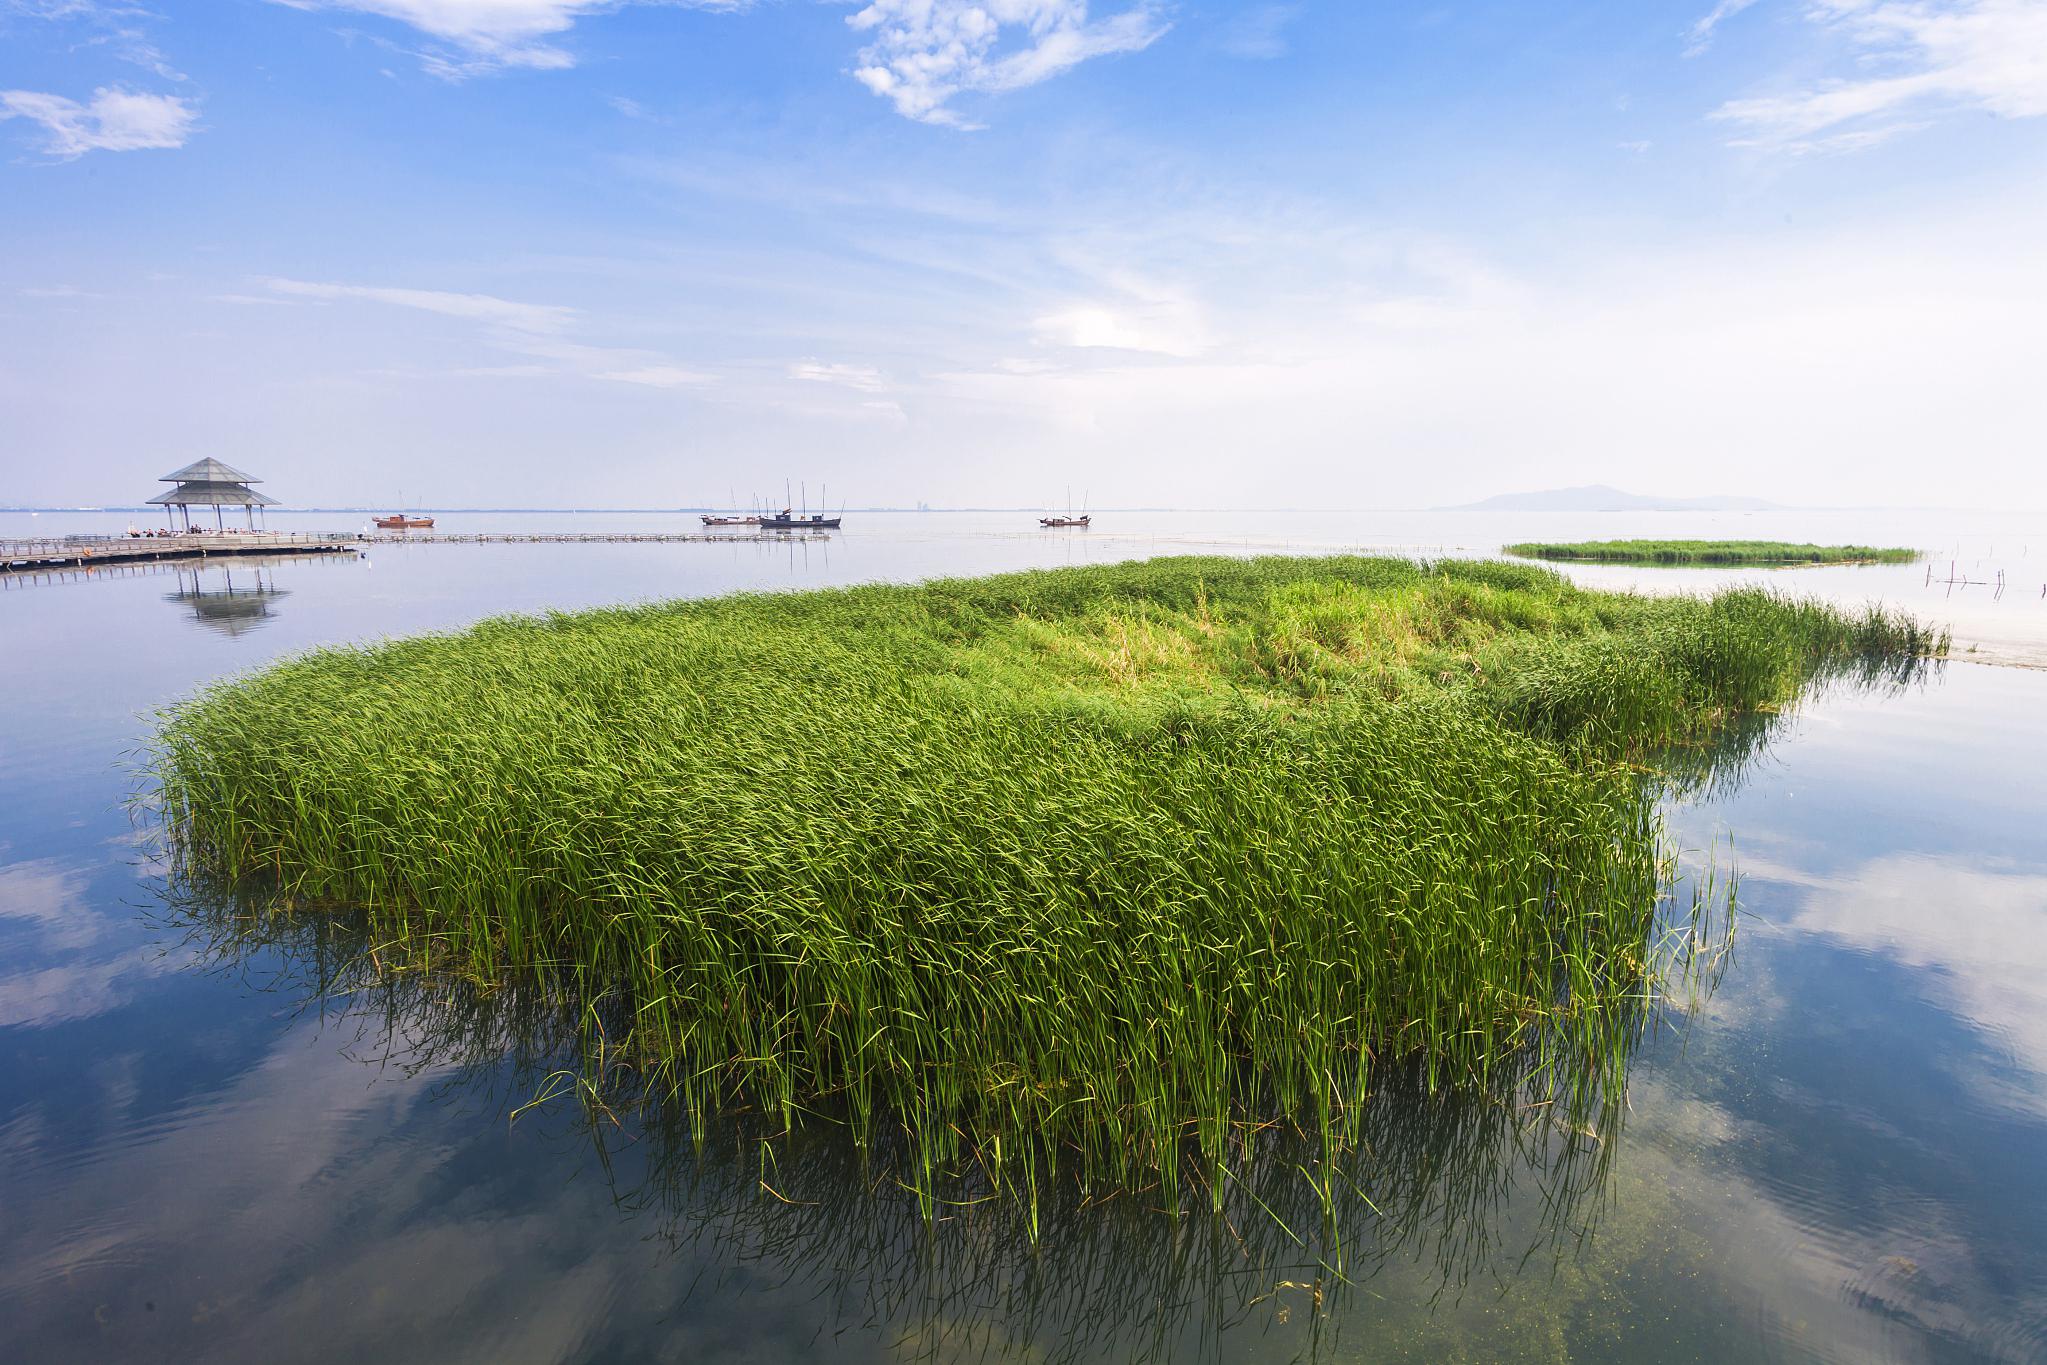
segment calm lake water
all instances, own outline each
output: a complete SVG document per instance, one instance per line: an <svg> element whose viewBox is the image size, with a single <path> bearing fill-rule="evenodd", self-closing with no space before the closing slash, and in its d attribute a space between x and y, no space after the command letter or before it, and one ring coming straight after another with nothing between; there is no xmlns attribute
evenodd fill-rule
<svg viewBox="0 0 2047 1365"><path fill-rule="evenodd" d="M375 546L370 555L0 580L0 1306L6 1357L23 1360L1292 1360L2047 1361L2047 672L1969 660L2047 661L2047 538L2000 514L1536 515L1124 514L1089 533L1039 533L1017 514L849 514L846 534L810 543ZM1356 1176L1380 1211L1345 1223L1346 1285L1272 1229L1164 1219L1135 1200L1054 1209L1035 1252L1004 1216L967 1209L934 1228L828 1141L797 1143L770 1170L745 1132L696 1148L656 1122L589 1123L579 1105L552 1103L511 1120L561 1053L550 1022L496 1002L331 987L313 942L233 942L198 907L173 904L125 805L152 709L207 682L311 645L456 626L507 611L1205 551L1355 548L1485 554L1507 539L1728 536L1909 544L1937 553L1935 584L1924 566L1738 575L1581 570L1588 581L1660 591L1745 577L1850 601L1879 598L1956 625L1958 659L1902 694L1836 690L1809 700L1737 779L1669 807L1671 831L1696 864L1739 869L1742 917L1718 985L1652 1031L1632 1066L1627 1109L1574 1136L1483 1095L1381 1094ZM679 530L695 519L654 515L445 514L445 529ZM121 529L127 513L7 514L0 536ZM273 525L354 527L361 517L299 513ZM1281 1178L1259 1193L1285 1215L1299 1194Z"/></svg>

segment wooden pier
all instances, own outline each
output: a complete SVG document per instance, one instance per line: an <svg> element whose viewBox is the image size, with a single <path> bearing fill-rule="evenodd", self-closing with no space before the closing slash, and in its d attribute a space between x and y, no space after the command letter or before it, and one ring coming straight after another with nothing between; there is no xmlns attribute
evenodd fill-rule
<svg viewBox="0 0 2047 1365"><path fill-rule="evenodd" d="M153 562L225 559L252 556L338 553L359 548L355 537L346 533L312 534L260 532L199 533L150 536L71 536L28 540L0 541L0 573L40 572Z"/></svg>
<svg viewBox="0 0 2047 1365"><path fill-rule="evenodd" d="M221 559L244 556L336 553L361 550L371 545L442 544L782 543L795 540L829 540L828 530L770 531L742 528L726 532L591 532L587 533L383 531L373 533L341 531L316 534L236 531L146 536L70 536L32 540L0 541L0 574L89 569L120 564Z"/></svg>
<svg viewBox="0 0 2047 1365"><path fill-rule="evenodd" d="M536 544L673 543L780 543L795 539L829 539L828 530L767 530L742 526L723 531L635 532L601 532L567 533L499 531L469 532L423 530L381 531L356 537L367 544Z"/></svg>

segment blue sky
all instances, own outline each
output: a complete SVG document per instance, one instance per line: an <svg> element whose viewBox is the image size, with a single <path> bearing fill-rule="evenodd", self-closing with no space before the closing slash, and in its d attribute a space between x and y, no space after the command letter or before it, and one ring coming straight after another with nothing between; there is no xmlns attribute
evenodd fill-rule
<svg viewBox="0 0 2047 1365"><path fill-rule="evenodd" d="M2047 506L2047 0L1733 0L1627 4L1085 3L1080 0L602 3L585 0L0 0L0 504L125 501L186 460L210 453L261 473L288 503L668 506L823 480L857 503L1022 504L1086 486L1097 504L1416 506L1588 481L1669 493L1743 492L1807 502Z"/></svg>

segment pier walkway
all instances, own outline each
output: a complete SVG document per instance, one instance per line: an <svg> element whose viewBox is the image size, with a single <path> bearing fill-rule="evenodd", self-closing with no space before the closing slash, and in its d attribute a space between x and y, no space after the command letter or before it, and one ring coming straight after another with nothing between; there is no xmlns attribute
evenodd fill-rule
<svg viewBox="0 0 2047 1365"><path fill-rule="evenodd" d="M479 544L662 543L700 543L783 542L793 539L827 539L830 533L824 529L770 530L742 526L724 530L661 532L607 532L561 533L501 531L469 532L424 530L382 531L356 537L364 542L383 544L453 543Z"/></svg>
<svg viewBox="0 0 2047 1365"><path fill-rule="evenodd" d="M830 538L826 530L762 531L751 527L721 531L547 533L502 531L469 532L421 530L362 532L340 531L315 534L231 531L137 537L84 535L0 542L0 573L83 569L106 565L246 556L331 553L356 550L370 544L552 544L781 542Z"/></svg>
<svg viewBox="0 0 2047 1365"><path fill-rule="evenodd" d="M45 539L0 540L0 572L30 572L161 561L198 560L247 556L334 553L358 549L355 537L346 533L320 534L230 531L136 537L121 535L72 535Z"/></svg>

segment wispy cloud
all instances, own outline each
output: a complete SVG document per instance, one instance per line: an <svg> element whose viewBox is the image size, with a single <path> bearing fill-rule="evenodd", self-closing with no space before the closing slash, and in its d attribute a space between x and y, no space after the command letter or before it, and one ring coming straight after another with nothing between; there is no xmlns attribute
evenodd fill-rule
<svg viewBox="0 0 2047 1365"><path fill-rule="evenodd" d="M1289 45L1284 30L1301 12L1298 4L1261 4L1250 7L1221 24L1216 44L1226 54L1248 60L1271 60L1287 55Z"/></svg>
<svg viewBox="0 0 2047 1365"><path fill-rule="evenodd" d="M193 132L198 110L183 97L131 91L120 87L102 87L84 104L60 95L22 90L0 91L0 120L22 117L42 127L41 150L60 159L71 160L95 150L122 151L181 147Z"/></svg>
<svg viewBox="0 0 2047 1365"><path fill-rule="evenodd" d="M1722 23L1753 6L1758 0L1719 0L1713 9L1696 21L1686 32L1685 56L1699 56L1710 47L1715 32Z"/></svg>
<svg viewBox="0 0 2047 1365"><path fill-rule="evenodd" d="M888 385L879 371L873 367L843 363L829 363L807 360L790 365L789 373L791 378L813 382L837 385L865 392L881 392Z"/></svg>
<svg viewBox="0 0 2047 1365"><path fill-rule="evenodd" d="M874 0L846 20L856 30L872 35L853 74L874 93L890 100L899 114L924 122L962 128L978 127L947 107L959 93L1011 91L1043 82L1093 57L1143 50L1164 34L1170 26L1159 9L1148 2L1100 21L1089 21L1087 0Z"/></svg>
<svg viewBox="0 0 2047 1365"><path fill-rule="evenodd" d="M185 75L172 67L150 37L146 26L162 17L132 0L0 0L0 17L12 15L68 26L83 33L77 46L105 49L118 59L141 67L166 80L185 81Z"/></svg>
<svg viewBox="0 0 2047 1365"><path fill-rule="evenodd" d="M1799 152L1852 150L1878 143L1918 125L1906 115L1948 109L1973 109L2013 118L2047 116L2047 4L2039 0L1814 0L1809 17L1852 47L1860 74L1785 93L1731 100L1712 115L1745 131L1737 143Z"/></svg>
<svg viewBox="0 0 2047 1365"><path fill-rule="evenodd" d="M545 334L563 331L577 316L572 308L511 301L488 295L417 289L302 281L272 277L262 282L274 293L301 298L325 300L363 300L484 322L526 333Z"/></svg>
<svg viewBox="0 0 2047 1365"><path fill-rule="evenodd" d="M272 298L325 302L356 301L425 312L472 322L481 326L483 341L493 349L527 357L530 363L515 365L464 366L457 372L469 377L531 377L558 375L662 389L687 389L718 383L718 376L680 365L660 353L636 347L595 345L573 339L571 334L589 325L581 311L565 306L530 303L475 293L270 278L262 281ZM242 301L231 294L222 301ZM266 301L263 295L249 301Z"/></svg>
<svg viewBox="0 0 2047 1365"><path fill-rule="evenodd" d="M415 54L431 73L452 80L508 69L551 70L575 66L575 55L555 42L582 18L649 0L273 0L299 10L343 10L372 15L402 23L434 40L439 46ZM657 0L662 3L704 10L733 11L749 8L754 0Z"/></svg>
<svg viewBox="0 0 2047 1365"><path fill-rule="evenodd" d="M623 96L607 96L605 102L616 112L622 116L637 121L660 124L670 122L666 118L655 113L637 100Z"/></svg>

